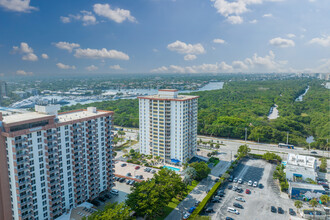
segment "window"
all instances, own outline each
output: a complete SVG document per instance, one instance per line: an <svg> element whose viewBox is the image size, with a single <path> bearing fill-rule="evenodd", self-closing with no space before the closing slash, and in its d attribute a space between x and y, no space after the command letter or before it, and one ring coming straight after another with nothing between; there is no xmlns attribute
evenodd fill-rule
<svg viewBox="0 0 330 220"><path fill-rule="evenodd" d="M38 138L37 141L39 143L43 142L42 141L42 138Z"/></svg>
<svg viewBox="0 0 330 220"><path fill-rule="evenodd" d="M38 148L39 150L42 149L42 144L38 144Z"/></svg>
<svg viewBox="0 0 330 220"><path fill-rule="evenodd" d="M42 175L40 178L40 181L44 181L45 179L44 175L43 177Z"/></svg>
<svg viewBox="0 0 330 220"><path fill-rule="evenodd" d="M66 125L65 127L66 131L68 129L68 125Z"/></svg>
<svg viewBox="0 0 330 220"><path fill-rule="evenodd" d="M41 136L41 131L38 131L37 134L37 136Z"/></svg>
<svg viewBox="0 0 330 220"><path fill-rule="evenodd" d="M68 136L69 132L67 131L65 131L65 136Z"/></svg>

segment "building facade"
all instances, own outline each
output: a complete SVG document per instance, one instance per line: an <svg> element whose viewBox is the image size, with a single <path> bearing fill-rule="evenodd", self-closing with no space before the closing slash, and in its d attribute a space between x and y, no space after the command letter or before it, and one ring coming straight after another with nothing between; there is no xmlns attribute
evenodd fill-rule
<svg viewBox="0 0 330 220"><path fill-rule="evenodd" d="M196 154L197 148L197 104L198 96L194 96L178 95L178 90L163 89L165 90L159 90L157 95L138 97L139 101L139 126L140 153L148 155L159 156L162 161L169 162L182 163L186 162Z"/></svg>
<svg viewBox="0 0 330 220"><path fill-rule="evenodd" d="M112 159L112 118L113 112L96 110L93 106L87 109L68 112L58 114L59 105L54 106L36 106L36 112L32 112L7 116L0 119L1 133L0 138L0 219L23 219L48 220L57 218L83 202L97 198L101 192L111 189L114 185L114 167Z"/></svg>

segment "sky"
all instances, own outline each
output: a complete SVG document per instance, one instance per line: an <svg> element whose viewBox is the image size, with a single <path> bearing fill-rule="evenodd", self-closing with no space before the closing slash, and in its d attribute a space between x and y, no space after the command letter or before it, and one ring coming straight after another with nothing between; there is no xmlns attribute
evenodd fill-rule
<svg viewBox="0 0 330 220"><path fill-rule="evenodd" d="M79 74L122 73L181 73L280 73L311 72L330 73L330 0L324 0L78 0L58 0L54 1L28 0L0 0L0 77L13 76L54 76L58 74L75 75Z"/></svg>

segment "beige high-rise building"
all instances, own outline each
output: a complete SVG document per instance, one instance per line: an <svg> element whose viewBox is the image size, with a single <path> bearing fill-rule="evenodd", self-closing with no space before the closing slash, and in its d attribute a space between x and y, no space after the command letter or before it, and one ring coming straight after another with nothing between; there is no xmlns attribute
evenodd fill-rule
<svg viewBox="0 0 330 220"><path fill-rule="evenodd" d="M140 149L140 153L148 155L158 156L166 162L182 163L186 162L196 154L197 148L197 104L198 96L178 95L178 90L168 89L160 89L157 95L138 97L139 101L139 127Z"/></svg>

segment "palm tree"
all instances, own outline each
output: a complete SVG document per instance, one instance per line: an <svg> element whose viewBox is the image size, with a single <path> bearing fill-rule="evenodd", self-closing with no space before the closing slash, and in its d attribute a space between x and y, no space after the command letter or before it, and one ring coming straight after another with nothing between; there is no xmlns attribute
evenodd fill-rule
<svg viewBox="0 0 330 220"><path fill-rule="evenodd" d="M299 213L299 209L301 208L303 204L302 201L298 200L296 200L294 204L297 209L297 213Z"/></svg>
<svg viewBox="0 0 330 220"><path fill-rule="evenodd" d="M330 197L327 195L322 195L320 198L320 199L322 203L322 204L326 205L329 200L330 202Z"/></svg>
<svg viewBox="0 0 330 220"><path fill-rule="evenodd" d="M315 214L315 208L318 204L319 203L315 200L317 199L313 199L309 201L309 203L313 208L313 218L316 219L314 218Z"/></svg>

